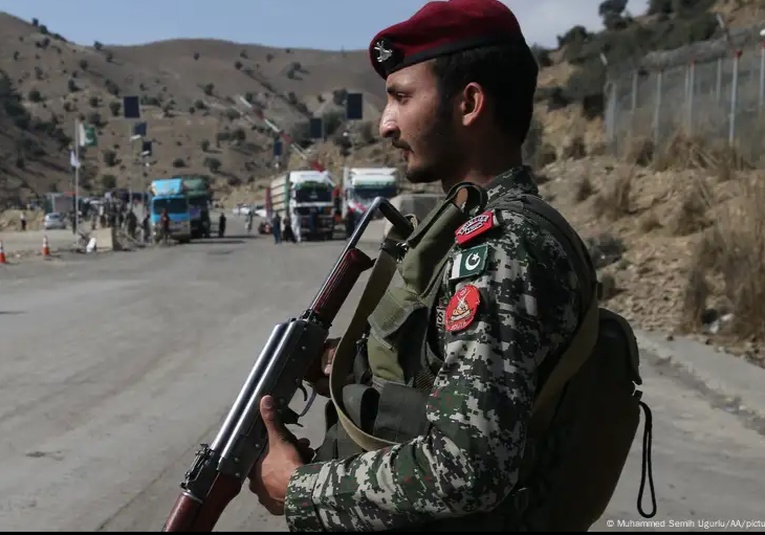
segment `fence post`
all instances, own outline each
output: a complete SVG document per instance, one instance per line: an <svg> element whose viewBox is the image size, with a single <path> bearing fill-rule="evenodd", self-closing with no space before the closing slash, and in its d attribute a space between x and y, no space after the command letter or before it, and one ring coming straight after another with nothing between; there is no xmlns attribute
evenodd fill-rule
<svg viewBox="0 0 765 535"><path fill-rule="evenodd" d="M638 70L634 70L632 76L631 99L630 127L629 135L631 140L634 136L635 123L636 119L635 117L637 105L638 75Z"/></svg>
<svg viewBox="0 0 765 535"><path fill-rule="evenodd" d="M653 126L654 130L653 134L654 140L654 147L658 147L660 138L660 118L662 95L662 88L663 68L660 68L657 73L656 94L653 122Z"/></svg>
<svg viewBox="0 0 765 535"><path fill-rule="evenodd" d="M757 101L758 105L757 110L762 111L763 100L765 99L765 41L764 39L760 45L760 92Z"/></svg>
<svg viewBox="0 0 765 535"><path fill-rule="evenodd" d="M692 59L690 63L689 70L689 75L688 102L688 115L687 119L688 123L687 127L689 137L693 132L693 110L695 87L695 66L696 64L695 59Z"/></svg>
<svg viewBox="0 0 765 535"><path fill-rule="evenodd" d="M736 49L734 53L733 76L731 93L729 127L728 140L729 144L732 148L735 138L735 133L736 113L737 103L738 81L739 62L742 52L740 49Z"/></svg>
<svg viewBox="0 0 765 535"><path fill-rule="evenodd" d="M618 96L618 84L616 80L613 80L610 85L609 90L609 104L611 121L608 124L608 133L607 135L612 148L612 153L617 156L619 155L619 145L616 132L617 132L617 128L619 111L619 105L617 100Z"/></svg>
<svg viewBox="0 0 765 535"><path fill-rule="evenodd" d="M716 89L715 88L716 95L716 99L718 102L721 100L722 86L722 76L723 58L721 57L717 59L717 62Z"/></svg>

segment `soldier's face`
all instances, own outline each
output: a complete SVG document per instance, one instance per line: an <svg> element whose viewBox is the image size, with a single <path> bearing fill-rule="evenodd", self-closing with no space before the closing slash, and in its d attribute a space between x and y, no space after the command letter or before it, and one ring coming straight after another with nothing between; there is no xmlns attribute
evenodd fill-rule
<svg viewBox="0 0 765 535"><path fill-rule="evenodd" d="M429 63L421 63L406 68L390 75L386 80L387 103L380 120L380 135L391 140L393 146L401 150L402 156L406 162L406 178L413 183L426 183L441 180L449 180L456 169L460 157L456 140L452 117L439 112L439 96L437 82Z"/></svg>

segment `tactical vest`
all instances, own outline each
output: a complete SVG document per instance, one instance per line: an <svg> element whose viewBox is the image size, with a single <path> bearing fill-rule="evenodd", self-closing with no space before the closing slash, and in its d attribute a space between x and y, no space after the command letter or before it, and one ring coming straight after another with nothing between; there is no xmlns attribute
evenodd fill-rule
<svg viewBox="0 0 765 535"><path fill-rule="evenodd" d="M431 316L454 240L454 232L470 218L491 207L547 216L533 218L556 236L561 236L560 226L566 226L569 235L574 234L563 218L539 199L524 196L517 198L499 197L488 203L484 189L464 183L453 187L444 201L419 222L411 215L407 216L415 226L411 236L400 236L394 228L386 236L354 315L336 349L330 381L331 402L325 407L328 430L324 444L317 451L316 461L340 458L405 442L428 432L424 406L442 362L429 345L428 334L433 325ZM541 465L545 451L566 438L564 425L547 437L546 432L553 419L566 382L584 363L598 340L598 321L602 324L605 311L597 306L597 282L584 245L564 238L561 243L577 266L577 273L585 290L580 311L580 327L564 352L548 359L541 365L529 439L524 453L519 482L514 491L493 513L479 513L415 528L427 531L477 530L482 531L545 529L556 526L543 512L526 515L533 519L523 519L535 494L548 492L542 480L532 481L538 472L550 467ZM625 373L628 380L640 384L635 361ZM454 202L458 192L464 189L468 192L467 200L460 208ZM632 441L630 417L626 425L624 440ZM536 444L535 439L545 436L544 444ZM394 277L400 278L401 284L390 284ZM622 471L620 465L608 474Z"/></svg>
<svg viewBox="0 0 765 535"><path fill-rule="evenodd" d="M469 183L455 185L440 205L436 207L420 222L412 215L407 216L415 228L410 236L401 236L394 227L384 239L355 312L336 349L330 381L330 390L333 402L327 406L328 436L316 459L336 458L376 449L408 440L422 434L425 423L425 403L440 363L429 347L426 338L430 322L430 313L438 293L441 277L454 241L454 230L485 208L487 197L484 190ZM467 191L467 199L461 207L454 203L459 191ZM410 413L408 417L400 418L403 407ZM403 284L390 284L395 275Z"/></svg>

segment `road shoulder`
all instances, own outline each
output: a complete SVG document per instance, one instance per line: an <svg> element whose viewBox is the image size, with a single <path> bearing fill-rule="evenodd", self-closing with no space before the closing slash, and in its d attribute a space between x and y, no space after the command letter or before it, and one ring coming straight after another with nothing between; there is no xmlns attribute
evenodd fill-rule
<svg viewBox="0 0 765 535"><path fill-rule="evenodd" d="M707 345L688 338L678 337L668 339L666 335L658 332L648 332L636 329L636 336L643 361L660 368L670 368L687 381L693 382L697 388L712 396L716 402L728 410L765 424L765 369L738 357L719 350L713 346Z"/></svg>

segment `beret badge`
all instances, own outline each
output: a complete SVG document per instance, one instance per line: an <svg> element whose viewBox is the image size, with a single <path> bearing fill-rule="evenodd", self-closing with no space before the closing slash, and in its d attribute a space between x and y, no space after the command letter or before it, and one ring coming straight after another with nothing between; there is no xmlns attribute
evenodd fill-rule
<svg viewBox="0 0 765 535"><path fill-rule="evenodd" d="M379 65L378 72L381 70L387 73L391 72L400 64L403 57L402 51L393 46L390 40L386 38L381 38L375 42L373 49L375 56L376 63Z"/></svg>
<svg viewBox="0 0 765 535"><path fill-rule="evenodd" d="M378 63L384 63L388 60L393 57L393 51L389 43L386 39L379 39L375 45L374 48L377 54L377 59L376 57Z"/></svg>

